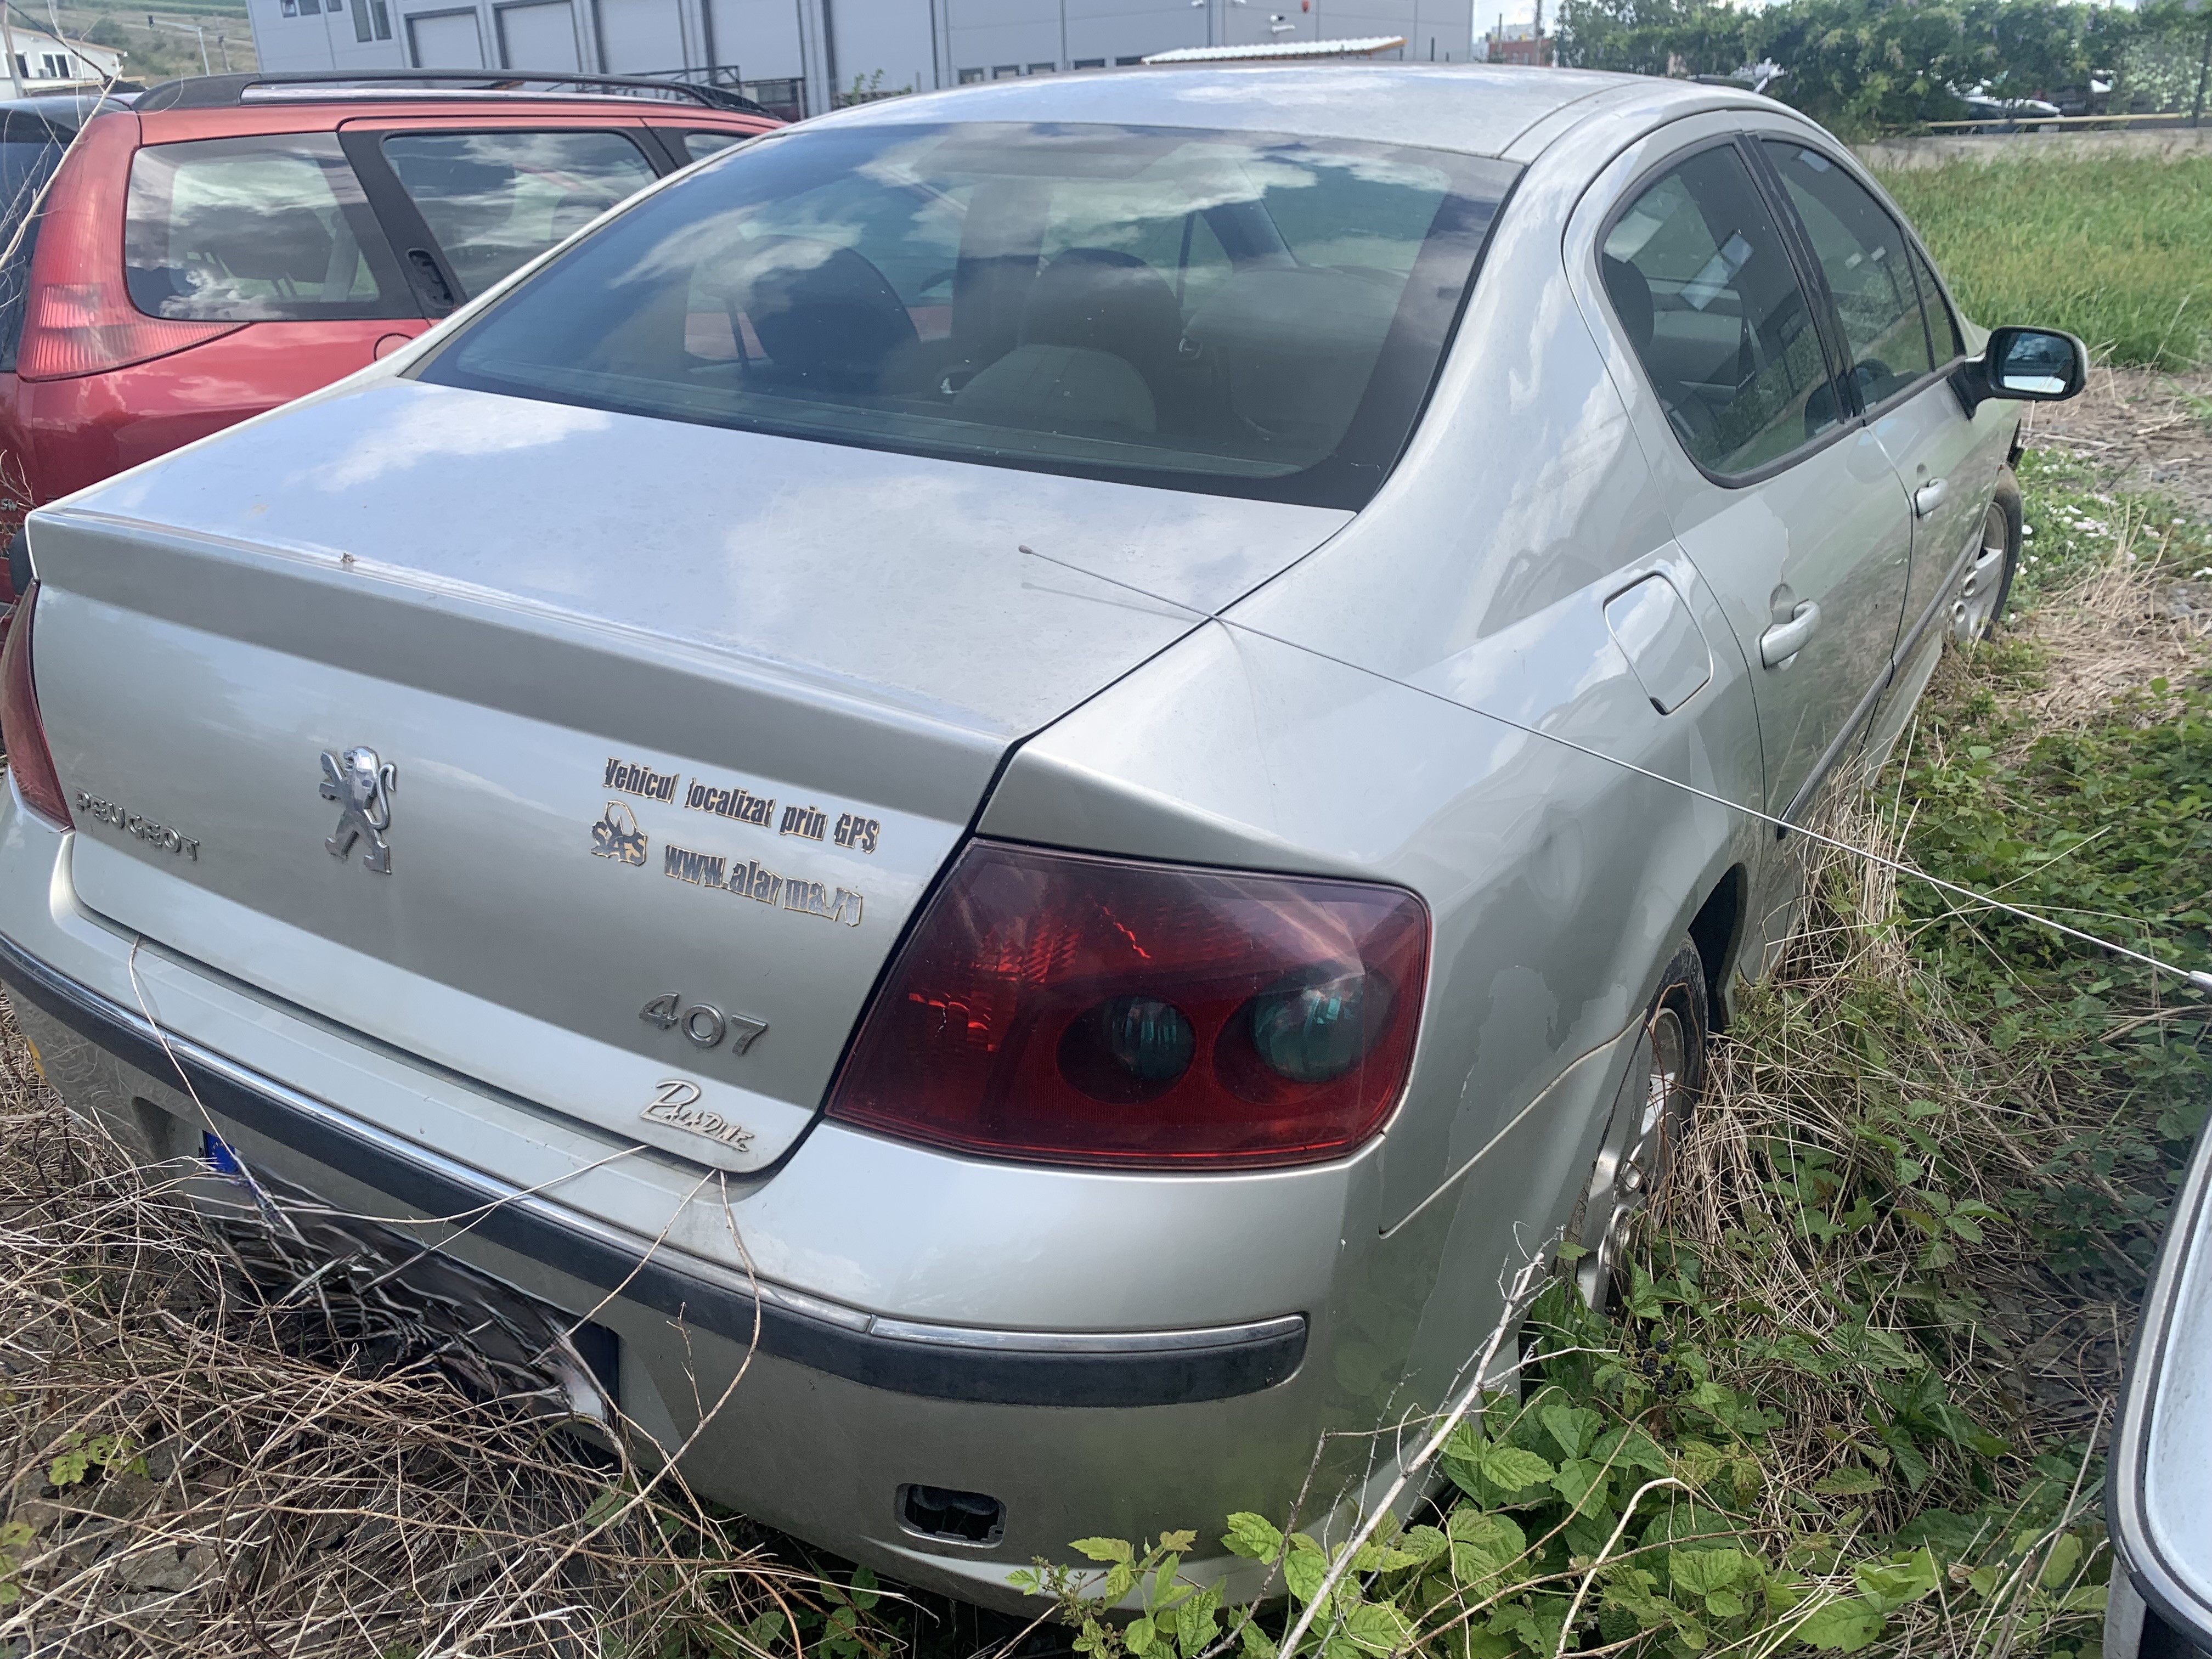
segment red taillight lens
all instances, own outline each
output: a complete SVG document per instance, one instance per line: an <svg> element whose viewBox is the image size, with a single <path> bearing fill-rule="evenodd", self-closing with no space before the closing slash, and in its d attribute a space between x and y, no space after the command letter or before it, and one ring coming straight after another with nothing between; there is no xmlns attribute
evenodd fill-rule
<svg viewBox="0 0 2212 1659"><path fill-rule="evenodd" d="M8 763L22 799L42 815L66 828L73 824L42 727L33 678L32 645L33 621L39 588L33 580L16 607L0 659L0 743L4 743Z"/></svg>
<svg viewBox="0 0 2212 1659"><path fill-rule="evenodd" d="M964 1152L1037 1161L1157 1169L1293 1164L1338 1157L1371 1136L1395 1103L1410 1065L1422 1001L1430 931L1425 906L1404 890L1370 884L1124 861L978 842L968 847L892 969L831 1096L831 1117Z"/></svg>
<svg viewBox="0 0 2212 1659"><path fill-rule="evenodd" d="M125 228L131 161L138 146L138 119L125 112L110 112L89 122L53 181L32 260L27 307L18 350L17 374L25 380L63 379L100 372L159 356L234 331L240 325L147 317L132 304L125 283Z"/></svg>

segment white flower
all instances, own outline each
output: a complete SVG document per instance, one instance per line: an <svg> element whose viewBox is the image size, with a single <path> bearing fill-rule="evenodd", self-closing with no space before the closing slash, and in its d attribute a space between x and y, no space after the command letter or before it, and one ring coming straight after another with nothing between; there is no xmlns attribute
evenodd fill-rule
<svg viewBox="0 0 2212 1659"><path fill-rule="evenodd" d="M2022 527L2022 534L2024 538L2033 538L2035 532L2034 526L2024 524Z"/></svg>

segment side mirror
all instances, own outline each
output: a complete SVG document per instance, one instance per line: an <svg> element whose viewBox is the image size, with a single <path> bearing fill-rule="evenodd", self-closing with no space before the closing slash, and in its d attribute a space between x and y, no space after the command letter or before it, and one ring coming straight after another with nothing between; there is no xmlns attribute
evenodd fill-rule
<svg viewBox="0 0 2212 1659"><path fill-rule="evenodd" d="M1969 416L1984 401L1992 398L2027 401L2062 401L2075 396L2086 384L2087 364L2086 347L2076 337L2055 330L2009 326L1993 331L1983 357L1960 365L1952 381Z"/></svg>

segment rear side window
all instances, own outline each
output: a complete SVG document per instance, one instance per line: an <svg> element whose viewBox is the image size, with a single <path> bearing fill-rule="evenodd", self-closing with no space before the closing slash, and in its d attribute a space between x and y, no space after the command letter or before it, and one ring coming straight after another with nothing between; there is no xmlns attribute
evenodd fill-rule
<svg viewBox="0 0 2212 1659"><path fill-rule="evenodd" d="M1780 459L1838 422L1838 406L1808 298L1742 157L1730 146L1705 150L1674 167L1638 196L1610 227L1601 251L1601 273L1614 309L1685 448L1706 471L1722 474L1747 474Z"/></svg>
<svg viewBox="0 0 2212 1659"><path fill-rule="evenodd" d="M682 135L686 160L696 161L719 152L739 142L745 135L723 131L690 131Z"/></svg>
<svg viewBox="0 0 2212 1659"><path fill-rule="evenodd" d="M425 222L466 296L473 297L654 179L656 174L636 144L619 134L604 131L497 131L490 132L393 134L384 139L385 156Z"/></svg>
<svg viewBox="0 0 2212 1659"><path fill-rule="evenodd" d="M432 381L656 416L1022 468L1333 507L1363 506L1387 474L1425 398L1492 221L1516 168L1449 152L1243 132L1055 123L795 129L745 146L637 204L482 316L418 373Z"/></svg>
<svg viewBox="0 0 2212 1659"><path fill-rule="evenodd" d="M290 134L191 142L143 148L132 158L125 229L126 283L137 309L155 316L210 320L331 319L408 316L417 313L334 134Z"/></svg>

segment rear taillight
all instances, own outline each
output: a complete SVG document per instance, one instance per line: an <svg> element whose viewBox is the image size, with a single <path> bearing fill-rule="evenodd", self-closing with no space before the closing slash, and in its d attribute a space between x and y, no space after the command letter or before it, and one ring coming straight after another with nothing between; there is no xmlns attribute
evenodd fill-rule
<svg viewBox="0 0 2212 1659"><path fill-rule="evenodd" d="M833 1091L829 1115L847 1122L968 1152L1028 1160L1148 1169L1279 1165L1334 1158L1374 1134L1405 1084L1420 1012L1429 940L1428 913L1412 893L1386 886L1109 860L979 842L968 847L892 968Z"/></svg>
<svg viewBox="0 0 2212 1659"><path fill-rule="evenodd" d="M240 325L152 318L138 311L130 299L125 282L125 228L131 159L138 147L138 119L128 113L112 112L88 124L52 182L33 258L15 372L24 380L62 379L106 371L170 353L235 331Z"/></svg>
<svg viewBox="0 0 2212 1659"><path fill-rule="evenodd" d="M15 610L3 652L0 652L0 738L20 795L33 810L65 828L73 824L41 725L33 676L33 620L39 589L34 580Z"/></svg>

